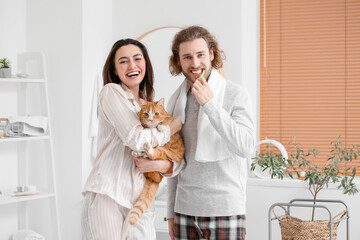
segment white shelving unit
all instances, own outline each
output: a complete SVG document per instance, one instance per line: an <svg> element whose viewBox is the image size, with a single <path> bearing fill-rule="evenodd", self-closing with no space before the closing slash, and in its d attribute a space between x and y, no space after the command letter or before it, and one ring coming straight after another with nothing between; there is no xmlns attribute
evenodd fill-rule
<svg viewBox="0 0 360 240"><path fill-rule="evenodd" d="M42 235L47 239L60 239L57 197L56 196L55 171L51 130L50 126L51 122L49 107L47 81L45 67L45 59L43 53L22 53L18 55L18 71L29 74L28 78L0 78L0 84L17 85L17 116L40 115L48 118L48 129L46 134L42 136L30 137L10 137L0 138L0 145L16 145L16 147L10 147L10 149L16 149L17 169L17 173L12 173L17 175L17 186L35 185L39 193L33 195L21 196L14 196L1 189L3 192L0 196L0 207L16 205L14 215L17 215L17 229L31 229ZM12 185L8 189L16 187ZM7 159L1 161L6 163Z"/></svg>
<svg viewBox="0 0 360 240"><path fill-rule="evenodd" d="M14 77L12 78L0 78L0 82L5 83L44 83L45 81L45 79L41 78L22 78Z"/></svg>

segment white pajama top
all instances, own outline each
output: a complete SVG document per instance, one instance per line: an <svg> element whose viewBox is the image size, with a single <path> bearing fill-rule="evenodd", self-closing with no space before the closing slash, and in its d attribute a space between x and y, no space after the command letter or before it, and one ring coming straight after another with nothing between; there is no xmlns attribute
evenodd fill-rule
<svg viewBox="0 0 360 240"><path fill-rule="evenodd" d="M131 152L133 151L144 151L143 147L145 143L150 143L153 147L162 146L170 140L170 127L167 127L166 131L160 132L155 128L153 129L143 128L137 114L140 108L133 95L125 85L110 83L104 86L99 95L98 110L99 129L98 130L98 151L92 171L91 171L83 189L83 196L87 192L92 192L106 195L113 199L119 204L130 209L139 195L144 183L145 178L135 165ZM183 167L184 163L174 163L173 172L170 176L176 175Z"/></svg>

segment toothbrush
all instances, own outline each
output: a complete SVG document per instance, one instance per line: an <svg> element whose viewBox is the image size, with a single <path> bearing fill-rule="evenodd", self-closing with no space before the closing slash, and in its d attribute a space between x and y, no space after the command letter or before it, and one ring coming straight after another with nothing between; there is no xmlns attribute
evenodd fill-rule
<svg viewBox="0 0 360 240"><path fill-rule="evenodd" d="M203 77L205 73L205 69L203 69L201 76L198 78L203 78Z"/></svg>

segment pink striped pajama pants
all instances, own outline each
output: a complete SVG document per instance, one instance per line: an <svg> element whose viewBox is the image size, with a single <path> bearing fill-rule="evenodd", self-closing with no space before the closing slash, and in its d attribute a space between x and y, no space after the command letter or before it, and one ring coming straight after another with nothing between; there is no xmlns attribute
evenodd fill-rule
<svg viewBox="0 0 360 240"><path fill-rule="evenodd" d="M134 226L130 225L127 221L126 217L128 216L130 209L124 207L120 205L108 196L101 194L91 192L87 192L85 196L82 211L81 223L82 225L83 234L86 240L156 240L156 234L154 224L154 210L146 211ZM127 230L125 234L123 232L124 223Z"/></svg>

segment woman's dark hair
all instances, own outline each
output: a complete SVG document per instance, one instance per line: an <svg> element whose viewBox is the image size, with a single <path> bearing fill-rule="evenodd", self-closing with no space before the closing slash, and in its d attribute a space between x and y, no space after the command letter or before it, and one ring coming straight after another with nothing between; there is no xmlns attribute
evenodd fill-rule
<svg viewBox="0 0 360 240"><path fill-rule="evenodd" d="M134 45L140 48L144 57L146 64L146 72L143 81L140 83L139 90L143 95L142 97L145 97L147 101L152 101L154 89L153 86L153 80L154 78L152 65L146 48L143 44L136 40L132 39L122 39L115 42L108 56L103 69L103 77L104 85L111 83L115 83L120 84L121 82L120 78L115 74L115 55L118 49L123 46L130 45Z"/></svg>

